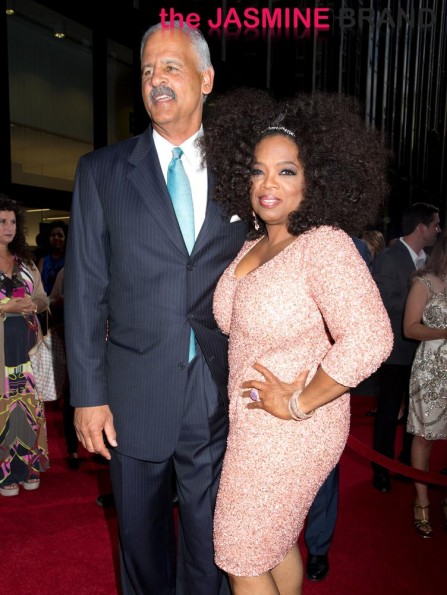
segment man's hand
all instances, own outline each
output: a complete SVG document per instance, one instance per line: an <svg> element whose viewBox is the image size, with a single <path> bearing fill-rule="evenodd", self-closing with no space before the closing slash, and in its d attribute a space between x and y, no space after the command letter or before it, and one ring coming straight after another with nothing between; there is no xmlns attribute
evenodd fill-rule
<svg viewBox="0 0 447 595"><path fill-rule="evenodd" d="M113 416L108 405L85 407L75 408L74 423L75 428L78 439L86 450L90 452L99 454L108 460L112 458L104 442L103 434L103 430L108 442L113 447L117 446L115 429L113 423Z"/></svg>

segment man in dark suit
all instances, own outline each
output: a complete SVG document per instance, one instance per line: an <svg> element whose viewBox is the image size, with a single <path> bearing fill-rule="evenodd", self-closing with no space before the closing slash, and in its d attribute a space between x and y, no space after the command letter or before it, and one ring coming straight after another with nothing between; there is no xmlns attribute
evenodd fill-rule
<svg viewBox="0 0 447 595"><path fill-rule="evenodd" d="M239 250L245 238L245 225L224 213L209 196L208 179L195 139L202 134L202 108L204 99L212 90L214 73L205 39L196 29L154 26L145 33L141 48L143 101L153 124L142 135L81 157L76 176L66 268L65 306L68 361L76 431L84 447L109 459L119 523L122 586L125 595L215 595L228 592L228 585L213 562L212 517L227 434L227 339L218 331L212 312L213 291L218 278ZM179 524L177 561L172 508L172 471L177 477ZM193 248L183 227L186 219L193 224ZM190 210L177 216L178 198ZM176 182L171 175L177 167Z"/></svg>
<svg viewBox="0 0 447 595"><path fill-rule="evenodd" d="M338 514L339 486L339 465L337 464L327 478L320 488L309 510L306 526L305 535L305 542L308 553L306 565L306 577L310 580L318 582L325 579L329 571L329 565L328 554L333 540Z"/></svg>
<svg viewBox="0 0 447 595"><path fill-rule="evenodd" d="M406 404L404 418L405 423L408 406L408 391L412 360L418 343L405 338L403 334L403 317L412 274L425 263L426 254L423 249L434 244L440 231L438 210L435 206L424 203L415 203L403 213L402 224L403 237L399 238L395 243L377 256L373 264L373 276L379 288L383 302L390 318L394 336L394 346L391 354L385 363L380 367L377 409L375 420L373 447L376 451L394 459L394 445L399 411L403 397ZM373 467L373 486L382 493L391 491L391 485L388 470L376 464ZM404 431L403 448L398 460L409 465L411 462L411 435Z"/></svg>

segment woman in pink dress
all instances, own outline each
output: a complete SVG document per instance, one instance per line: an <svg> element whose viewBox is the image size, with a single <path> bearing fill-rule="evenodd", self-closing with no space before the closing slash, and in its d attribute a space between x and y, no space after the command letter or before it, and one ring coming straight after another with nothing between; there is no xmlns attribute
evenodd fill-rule
<svg viewBox="0 0 447 595"><path fill-rule="evenodd" d="M216 175L216 198L227 205L229 217L236 215L245 220L250 228L249 239L217 285L214 303L216 319L222 331L229 335L229 400L230 428L215 514L215 557L217 565L228 573L234 595L295 595L301 593L302 567L297 541L309 508L321 484L339 460L347 439L349 424L349 389L374 372L391 351L392 337L389 321L374 281L349 236L376 220L378 209L386 194L386 153L373 133L366 130L351 100L328 96L301 98L278 104L259 91L240 91L223 99L215 108L205 136L207 163Z"/></svg>

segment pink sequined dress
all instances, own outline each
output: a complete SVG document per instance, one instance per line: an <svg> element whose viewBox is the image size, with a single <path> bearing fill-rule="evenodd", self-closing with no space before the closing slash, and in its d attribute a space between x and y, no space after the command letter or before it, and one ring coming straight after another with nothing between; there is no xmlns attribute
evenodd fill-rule
<svg viewBox="0 0 447 595"><path fill-rule="evenodd" d="M241 258L255 245L256 241L246 242L239 254L220 279L214 297L215 317L222 331L229 335L229 364L230 429L215 512L214 530L216 564L233 575L250 576L258 575L278 565L296 542L311 504L319 488L340 457L347 439L350 417L348 393L318 409L310 419L299 422L279 419L261 410L247 409L240 385L247 379L262 378L251 366L256 362L263 364L284 381L292 382L303 369L315 372L318 365L341 385L354 386L375 371L391 351L392 335L389 320L374 281L350 238L344 232L328 227L321 227L299 236L278 255L242 278L236 279L234 271Z"/></svg>

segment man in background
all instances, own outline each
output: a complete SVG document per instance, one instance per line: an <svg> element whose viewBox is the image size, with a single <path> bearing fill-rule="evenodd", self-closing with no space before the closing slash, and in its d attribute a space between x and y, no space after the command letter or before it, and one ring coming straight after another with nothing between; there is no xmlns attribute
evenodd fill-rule
<svg viewBox="0 0 447 595"><path fill-rule="evenodd" d="M320 488L309 510L305 533L305 542L308 553L306 565L306 576L309 580L317 582L325 579L329 571L329 561L328 556L332 543L338 515L339 485L339 464L337 464ZM369 269L371 265L371 257L367 245L362 239L352 236L352 240Z"/></svg>

